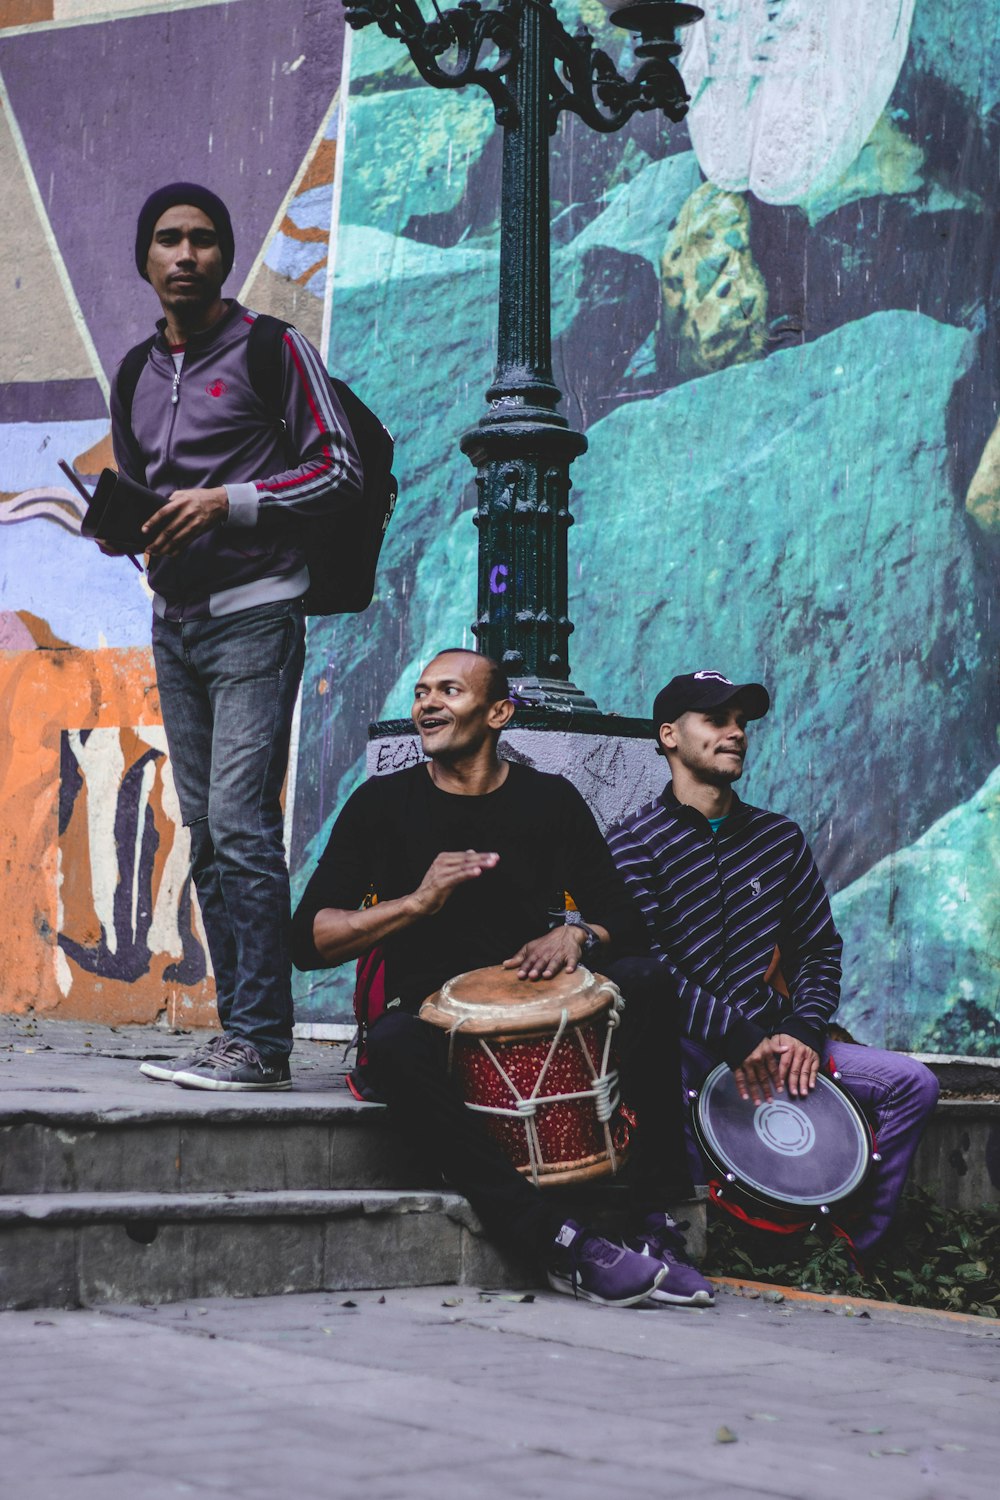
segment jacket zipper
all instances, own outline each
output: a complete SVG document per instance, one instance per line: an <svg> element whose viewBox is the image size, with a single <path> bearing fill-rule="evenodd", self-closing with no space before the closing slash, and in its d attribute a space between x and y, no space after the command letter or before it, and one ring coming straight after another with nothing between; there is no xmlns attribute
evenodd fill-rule
<svg viewBox="0 0 1000 1500"><path fill-rule="evenodd" d="M171 461L172 440L179 400L181 369L175 367L173 377L171 393L171 410L165 456L167 463Z"/></svg>
<svg viewBox="0 0 1000 1500"><path fill-rule="evenodd" d="M168 465L172 462L171 452L173 435L179 401L181 373L184 361L182 356L181 368L174 365L174 369L171 392L171 409L165 455L165 460ZM179 602L180 606L180 621L183 622L186 616L187 590L182 587L182 597Z"/></svg>

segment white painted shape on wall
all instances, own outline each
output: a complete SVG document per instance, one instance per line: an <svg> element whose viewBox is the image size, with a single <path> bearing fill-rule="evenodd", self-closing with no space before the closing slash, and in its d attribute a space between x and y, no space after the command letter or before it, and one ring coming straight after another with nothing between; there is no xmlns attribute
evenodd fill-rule
<svg viewBox="0 0 1000 1500"><path fill-rule="evenodd" d="M65 998L69 993L72 986L72 972L66 954L57 940L53 948L56 983L61 995ZM56 845L56 894L57 898L56 921L56 932L61 933L64 929L64 905L62 897L64 873L63 868L63 857L61 845Z"/></svg>
<svg viewBox="0 0 1000 1500"><path fill-rule="evenodd" d="M121 784L124 773L124 757L118 728L98 728L90 731L85 740L81 731L68 730L68 743L83 775L87 796L87 818L93 910L101 926L109 954L117 953L117 935L114 917L114 899L120 876L115 826Z"/></svg>
<svg viewBox="0 0 1000 1500"><path fill-rule="evenodd" d="M173 832L173 840L164 862L158 887L155 893L147 944L150 953L163 953L179 960L183 955L183 946L179 926L179 907L182 890L188 875L190 852L190 834L184 825L169 762L166 758L158 763L161 782L161 797L164 814ZM144 743L166 755L167 749L165 732L162 726L139 726L135 733ZM203 945L207 949L198 913L197 921Z"/></svg>
<svg viewBox="0 0 1000 1500"><path fill-rule="evenodd" d="M320 348L324 360L329 364L329 354L334 282L338 264L340 215L344 172L346 129L350 82L350 73L354 32L349 26L344 31L341 82L337 95L336 131L337 147L335 156L327 266L330 273L325 277L323 298L324 302Z"/></svg>
<svg viewBox="0 0 1000 1500"><path fill-rule="evenodd" d="M680 68L693 102L686 122L702 171L715 185L728 190L751 190L764 202L789 205L830 187L857 157L891 95L907 50L915 0L732 0L702 0L706 18L687 32Z"/></svg>
<svg viewBox="0 0 1000 1500"><path fill-rule="evenodd" d="M146 814L156 774L155 762L147 762L143 768L139 792L134 843L130 911L130 926L133 943L137 941L138 910L141 868L141 856Z"/></svg>

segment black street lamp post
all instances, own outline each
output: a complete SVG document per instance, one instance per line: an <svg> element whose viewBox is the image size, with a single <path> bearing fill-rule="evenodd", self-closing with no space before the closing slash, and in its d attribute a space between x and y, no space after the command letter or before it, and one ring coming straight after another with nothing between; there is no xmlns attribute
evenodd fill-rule
<svg viewBox="0 0 1000 1500"><path fill-rule="evenodd" d="M490 410L460 444L477 468L479 548L478 616L473 628L481 649L503 662L524 700L552 710L596 713L596 705L570 682L567 545L571 461L588 447L584 435L572 430L557 409L561 396L552 376L550 319L549 140L561 110L572 110L597 131L614 132L636 112L659 109L676 122L687 112L688 96L673 60L681 51L675 32L703 16L699 7L665 0L635 0L611 11L611 22L639 36L635 76L626 80L584 27L571 37L557 17L551 0L499 0L495 9L484 9L477 0L460 0L459 6L425 19L416 0L343 0L347 22L356 29L373 24L405 44L421 76L434 87L455 88L474 82L488 91L503 135L498 350L495 380L486 395Z"/></svg>

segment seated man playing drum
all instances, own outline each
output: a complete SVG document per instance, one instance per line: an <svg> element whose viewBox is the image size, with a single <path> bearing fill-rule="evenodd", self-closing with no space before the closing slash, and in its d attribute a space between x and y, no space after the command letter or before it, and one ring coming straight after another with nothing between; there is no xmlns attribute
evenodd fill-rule
<svg viewBox="0 0 1000 1500"><path fill-rule="evenodd" d="M709 1306L713 1288L686 1259L683 1240L665 1208L692 1193L683 1140L679 1030L633 955L648 949L643 927L590 810L565 779L499 757L497 741L515 711L506 677L494 660L467 650L444 651L427 665L415 687L412 715L427 762L366 782L348 798L293 920L293 959L301 969L338 965L381 948L385 963L386 1010L369 1029L367 1074L407 1133L420 1141L449 1183L468 1198L491 1237L538 1258L553 1289L614 1306L647 1301ZM417 1016L422 1003L454 976L495 964L516 975L528 1000L556 978L580 970L582 960L619 983L627 1001L618 1031L626 1094L638 1120L638 1140L629 1171L636 1237L618 1246L565 1217L549 1194L525 1179L467 1103L449 1069L449 1034ZM567 892L578 910L565 914Z"/></svg>
<svg viewBox="0 0 1000 1500"><path fill-rule="evenodd" d="M815 1090L820 1069L842 1083L867 1117L874 1139L867 1185L847 1204L851 1232L839 1228L860 1267L887 1230L919 1140L937 1099L938 1081L925 1066L909 1057L829 1038L828 1029L839 1002L842 946L823 883L801 830L786 817L742 803L731 787L744 771L748 721L762 718L771 706L762 684L735 684L718 672L704 670L675 677L655 696L652 729L672 775L662 794L608 833L612 855L645 917L664 999L668 996L683 1025L684 1075L692 1094L720 1062L730 1065L739 1097L749 1105L749 1135L762 1135L754 1115L777 1097L803 1100ZM787 1103L784 1110L809 1132L799 1108Z"/></svg>

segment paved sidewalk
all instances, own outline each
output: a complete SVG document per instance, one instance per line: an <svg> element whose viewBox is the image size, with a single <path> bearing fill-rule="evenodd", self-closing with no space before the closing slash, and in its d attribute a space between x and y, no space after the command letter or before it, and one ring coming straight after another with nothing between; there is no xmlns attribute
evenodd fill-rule
<svg viewBox="0 0 1000 1500"><path fill-rule="evenodd" d="M362 1496L370 1500L599 1500L708 1500L712 1497L809 1500L994 1500L999 1462L1000 1329L987 1322L879 1311L867 1316L723 1293L714 1310L606 1310L542 1292L531 1302L478 1294L467 1287L199 1302L156 1307L0 1314L0 1474L9 1500L159 1500L179 1496L295 1497Z"/></svg>

